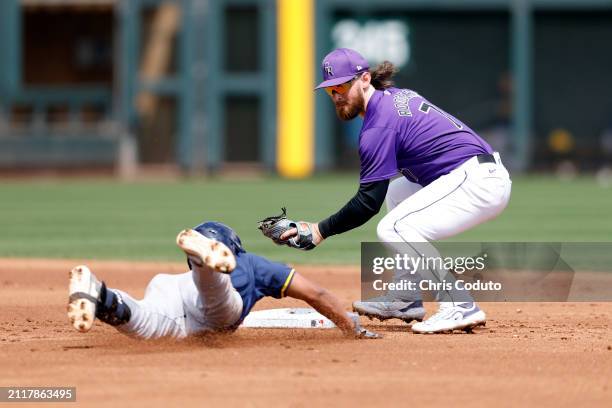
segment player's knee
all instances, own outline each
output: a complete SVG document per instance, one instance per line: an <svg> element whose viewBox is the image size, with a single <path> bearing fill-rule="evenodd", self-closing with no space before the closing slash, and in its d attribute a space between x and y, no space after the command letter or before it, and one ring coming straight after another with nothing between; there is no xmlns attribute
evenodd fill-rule
<svg viewBox="0 0 612 408"><path fill-rule="evenodd" d="M394 217L385 216L377 225L377 231L378 239L383 242L420 242L428 240L419 230L416 226L411 223L410 217L405 217L399 220Z"/></svg>

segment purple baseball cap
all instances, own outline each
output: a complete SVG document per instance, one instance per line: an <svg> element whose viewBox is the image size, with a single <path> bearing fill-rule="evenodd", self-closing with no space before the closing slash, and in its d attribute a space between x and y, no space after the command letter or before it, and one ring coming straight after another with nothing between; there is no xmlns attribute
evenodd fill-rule
<svg viewBox="0 0 612 408"><path fill-rule="evenodd" d="M358 74L367 71L369 68L368 62L356 51L348 48L338 48L326 55L323 59L321 66L324 81L319 84L315 89L342 84L351 80Z"/></svg>

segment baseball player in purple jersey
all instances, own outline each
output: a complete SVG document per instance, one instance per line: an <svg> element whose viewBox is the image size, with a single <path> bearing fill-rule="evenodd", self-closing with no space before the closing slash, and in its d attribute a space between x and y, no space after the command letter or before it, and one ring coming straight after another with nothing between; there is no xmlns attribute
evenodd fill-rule
<svg viewBox="0 0 612 408"><path fill-rule="evenodd" d="M360 182L357 194L336 213L315 224L307 223L314 245L333 235L339 234L362 225L377 213L385 201L388 211L377 227L378 239L396 250L414 249L415 254L439 255L436 248L428 242L453 236L495 217L501 213L508 203L511 190L511 180L497 153L469 127L412 90L394 88L391 79L396 70L390 62L384 62L373 70L359 53L351 49L339 48L328 54L322 61L323 82L316 87L326 91L334 103L337 115L341 120L350 120L360 115L364 119L359 138ZM418 333L434 333L471 328L485 323L486 315L469 296L446 293L437 313L421 323L425 313L420 296L387 295L377 299L354 302L353 307L360 314L381 319L398 318L407 322L417 320L411 330ZM420 274L442 281L447 270L423 270ZM287 239L299 233L296 228L283 233L282 239Z"/></svg>

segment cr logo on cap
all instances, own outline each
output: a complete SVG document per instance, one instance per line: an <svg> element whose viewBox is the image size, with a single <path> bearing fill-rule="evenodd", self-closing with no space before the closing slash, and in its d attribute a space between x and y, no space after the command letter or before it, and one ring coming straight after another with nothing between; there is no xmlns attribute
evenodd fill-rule
<svg viewBox="0 0 612 408"><path fill-rule="evenodd" d="M324 64L324 68L327 75L332 76L334 75L333 72L332 66L330 65L329 61L325 61Z"/></svg>

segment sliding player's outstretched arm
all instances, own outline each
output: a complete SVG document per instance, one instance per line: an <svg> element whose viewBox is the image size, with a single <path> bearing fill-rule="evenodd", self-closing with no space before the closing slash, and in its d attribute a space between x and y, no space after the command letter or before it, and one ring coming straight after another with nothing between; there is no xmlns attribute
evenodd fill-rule
<svg viewBox="0 0 612 408"><path fill-rule="evenodd" d="M361 327L357 318L354 319L345 312L340 301L330 292L299 274L295 273L289 287L287 288L286 295L306 302L320 313L334 322L347 336L361 338L379 338L380 336Z"/></svg>

